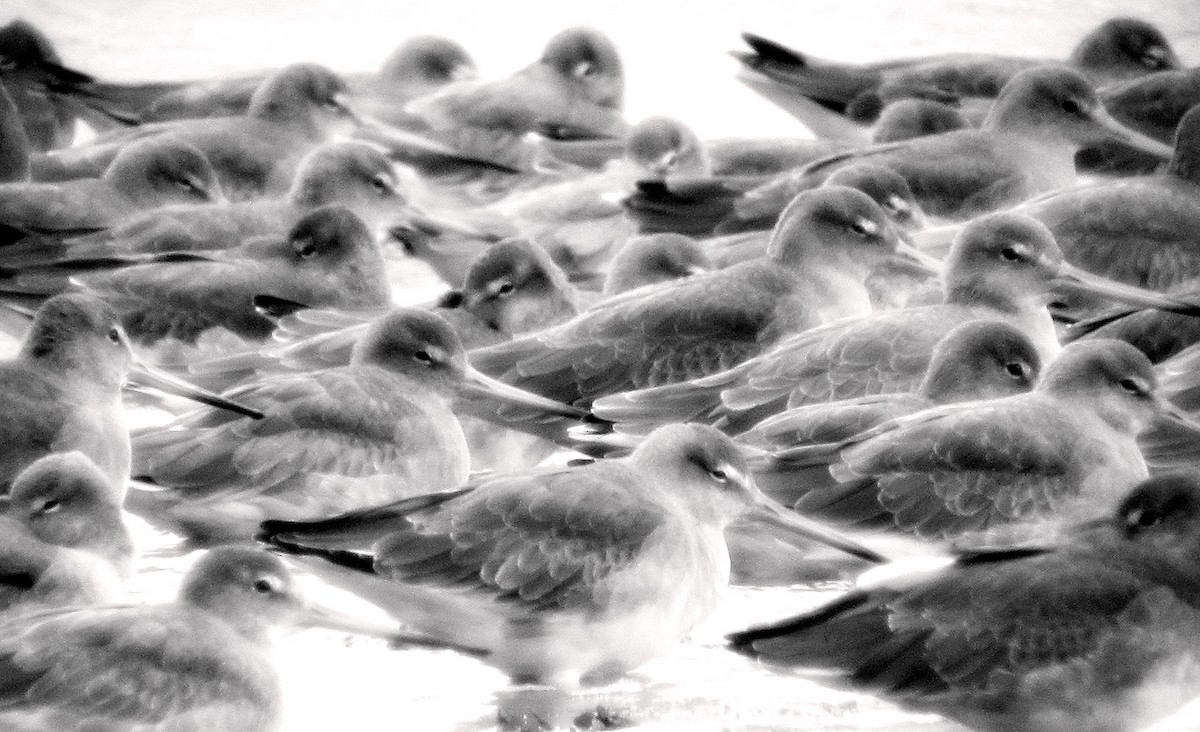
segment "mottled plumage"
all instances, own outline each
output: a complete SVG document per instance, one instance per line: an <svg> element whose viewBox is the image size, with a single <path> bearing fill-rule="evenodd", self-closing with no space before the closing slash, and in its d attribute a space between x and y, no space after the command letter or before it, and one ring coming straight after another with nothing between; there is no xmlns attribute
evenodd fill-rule
<svg viewBox="0 0 1200 732"><path fill-rule="evenodd" d="M1122 732L1140 729L1169 714L1200 692L1200 663L1194 642L1200 630L1200 576L1196 569L1200 484L1194 474L1155 477L1133 489L1110 518L1071 529L1061 538L1033 546L965 552L951 565L921 576L901 577L856 590L805 615L730 635L733 650L777 664L835 672L825 680L880 695L913 710L935 712L983 731L1063 732L1082 729Z"/></svg>

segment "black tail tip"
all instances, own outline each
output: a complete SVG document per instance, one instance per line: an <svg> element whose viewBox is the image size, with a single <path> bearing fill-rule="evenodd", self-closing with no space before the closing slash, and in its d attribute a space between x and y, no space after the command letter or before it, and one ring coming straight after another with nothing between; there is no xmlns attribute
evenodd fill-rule
<svg viewBox="0 0 1200 732"><path fill-rule="evenodd" d="M750 32L745 32L740 35L744 42L764 61L800 66L806 66L806 60L802 55L774 41Z"/></svg>

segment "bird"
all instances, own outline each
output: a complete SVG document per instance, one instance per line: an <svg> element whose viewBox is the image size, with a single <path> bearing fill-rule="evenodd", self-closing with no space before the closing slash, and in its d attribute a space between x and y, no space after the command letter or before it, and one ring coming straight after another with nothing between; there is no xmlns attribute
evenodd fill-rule
<svg viewBox="0 0 1200 732"><path fill-rule="evenodd" d="M480 158L521 170L528 167L528 150L514 144L530 131L554 138L601 137L623 136L629 125L623 120L624 72L618 50L608 36L592 28L578 27L563 30L549 40L539 60L506 78L491 81L467 80L447 85L406 105L406 111L421 119L436 139Z"/></svg>
<svg viewBox="0 0 1200 732"><path fill-rule="evenodd" d="M795 503L800 511L848 522L882 522L924 538L945 538L1015 522L1051 518L1059 520L1087 519L1110 510L1131 487L1148 476L1148 468L1137 438L1162 422L1186 439L1200 439L1200 426L1163 398L1154 369L1144 355L1126 343L1107 339L1070 343L1047 369L1032 392L996 399L938 406L895 418L847 439L829 444L785 449L775 455L783 462L828 463L834 483L813 488Z"/></svg>
<svg viewBox="0 0 1200 732"><path fill-rule="evenodd" d="M1014 76L1032 67L1063 63L1055 60L964 53L883 61L858 66L821 59L789 49L762 36L746 33L742 37L752 50L732 53L744 67L739 79L818 130L839 129L846 124L830 126L829 116L840 115L858 122L872 122L886 102L907 98L955 101L964 98L995 98ZM1137 18L1121 17L1109 19L1084 37L1065 62L1096 86L1166 70L1182 68L1181 62L1162 32L1152 24Z"/></svg>
<svg viewBox="0 0 1200 732"><path fill-rule="evenodd" d="M246 115L147 124L107 133L89 144L36 157L31 162L34 180L56 180L99 175L125 145L144 137L167 132L195 146L209 159L227 196L236 201L271 193L284 194L292 183L298 163L310 149L339 135L349 134L358 123L353 111L346 105L347 83L324 67L314 64L294 64L269 77L256 91Z"/></svg>
<svg viewBox="0 0 1200 732"><path fill-rule="evenodd" d="M354 592L391 613L416 635L472 649L518 684L538 683L566 690L611 682L671 647L712 611L728 581L729 563L722 529L743 514L784 527L795 536L816 539L868 561L879 561L879 555L769 502L757 491L740 450L722 434L700 425L670 425L654 433L628 457L566 467L482 478L453 491L427 495L319 522L265 522L261 538L326 581Z"/></svg>
<svg viewBox="0 0 1200 732"><path fill-rule="evenodd" d="M1200 209L1191 202L1200 187L1200 109L1199 105L1181 118L1175 137L1174 155L1168 165L1155 175L1128 178L1105 185L1098 184L1060 191L1030 202L1021 208L1051 227L1069 259L1088 270L1103 274L1113 279L1159 290L1166 289L1200 275L1200 267L1189 255L1193 245L1187 234L1200 218Z"/></svg>
<svg viewBox="0 0 1200 732"><path fill-rule="evenodd" d="M1193 234L1200 225L1200 115L1199 106L1183 117L1177 130L1173 156L1163 171L1151 175L1098 180L1050 192L1017 206L1015 210L1039 220L1050 229L1068 261L1087 270L1121 282L1162 291L1200 275L1200 258L1192 254L1200 244L1200 238ZM934 252L954 231L953 225L915 235L924 250ZM1097 303L1077 299L1069 303L1073 312L1087 316Z"/></svg>
<svg viewBox="0 0 1200 732"><path fill-rule="evenodd" d="M834 443L851 438L886 421L939 405L1001 398L1030 391L1038 381L1043 365L1033 345L1021 331L1000 321L983 319L965 323L955 328L936 344L927 369L915 390L880 394L801 406L773 415L737 437L739 443L777 450L808 444Z"/></svg>
<svg viewBox="0 0 1200 732"><path fill-rule="evenodd" d="M1031 340L1043 365L1052 362L1060 350L1056 329L1047 307L1061 290L1098 292L1117 301L1140 302L1189 311L1188 301L1103 280L1064 263L1061 252L1045 225L1016 213L998 213L978 218L962 229L943 266L944 302L838 321L791 336L743 364L691 381L611 395L592 404L594 415L616 423L619 431L640 432L663 422L698 420L719 425L735 434L788 407L914 389L922 380L937 342L960 324L977 320L1000 320L1016 327Z"/></svg>
<svg viewBox="0 0 1200 732"><path fill-rule="evenodd" d="M731 650L776 666L813 669L824 683L867 691L913 710L936 713L978 730L1049 732L1084 729L1118 732L1145 728L1191 700L1198 691L1195 640L1200 624L1197 608L1197 521L1200 516L1200 480L1195 473L1170 473L1140 482L1106 517L1067 528L1057 537L1032 544L963 550L945 567L863 586L800 616L730 634Z"/></svg>
<svg viewBox="0 0 1200 732"><path fill-rule="evenodd" d="M122 515L121 492L82 452L52 452L27 465L14 479L0 523L5 526L0 574L0 619L35 610L121 601L125 586L132 572L133 541Z"/></svg>
<svg viewBox="0 0 1200 732"><path fill-rule="evenodd" d="M709 178L686 177L664 180L640 180L636 190L623 200L623 205L642 233L673 232L699 237L712 237L713 249L732 250L720 258L730 262L759 255L769 239L767 234L791 199L779 197L773 206L759 205L742 216L737 203L747 191L755 190L768 181L762 176L716 176ZM866 192L905 231L920 230L925 224L924 216L907 182L894 171L884 165L854 164L837 170L824 181L824 185L844 185Z"/></svg>
<svg viewBox="0 0 1200 732"><path fill-rule="evenodd" d="M745 194L736 204L741 217L750 219L762 208L768 213L780 200L817 184L840 166L858 162L873 162L889 166L905 178L924 210L931 215L962 220L1019 203L1036 195L1076 182L1075 155L1083 146L1107 139L1119 139L1166 160L1172 156L1170 147L1118 124L1105 110L1089 82L1077 72L1064 67L1044 66L1021 71L1008 82L991 108L980 129L963 129L835 154L781 176Z"/></svg>
<svg viewBox="0 0 1200 732"><path fill-rule="evenodd" d="M1188 110L1200 102L1200 72L1193 68L1159 71L1145 76L1109 85L1100 90L1104 105L1119 122L1154 139L1170 143L1181 120ZM1077 165L1081 171L1111 175L1151 174L1161 165L1156 158L1117 142L1107 142L1081 150L1077 158Z"/></svg>
<svg viewBox="0 0 1200 732"><path fill-rule="evenodd" d="M632 237L620 247L611 261L602 291L602 296L611 296L642 287L702 274L715 269L705 249L696 240L680 234L670 233L656 234Z"/></svg>
<svg viewBox="0 0 1200 732"><path fill-rule="evenodd" d="M841 185L857 189L865 193L881 207L890 220L901 230L913 237L927 226L926 218L910 187L904 178L887 166L869 163L859 163L840 168L830 175L822 185ZM791 201L781 201L782 207L768 215L753 219L739 219L734 211L716 228L720 232L735 232L746 228L749 233L718 236L708 240L706 246L715 260L723 266L761 256L769 240L769 227L774 225L783 209Z"/></svg>
<svg viewBox="0 0 1200 732"><path fill-rule="evenodd" d="M256 305L255 297L269 297L289 304L287 308L308 307L380 308L391 302L381 250L362 221L344 205L333 204L315 209L298 220L286 236L256 237L234 250L212 256L164 254L131 259L128 266L78 272L21 268L11 271L0 289L17 297L35 297L73 286L102 298L119 313L126 328L136 343L151 345L170 339L193 345L207 332L222 328L244 340L265 340L275 327L270 311Z"/></svg>
<svg viewBox="0 0 1200 732"><path fill-rule="evenodd" d="M509 340L517 335L570 319L579 312L577 296L561 271L537 245L526 239L516 238L497 243L482 252L468 269L462 289L449 292L426 306L450 323L467 350ZM277 318L271 338L274 343L258 344L247 350L189 362L185 367L189 376L222 389L232 388L244 379L271 373L300 372L349 364L352 348L376 319L387 316L395 307L391 305L357 310L322 308L303 308Z"/></svg>
<svg viewBox="0 0 1200 732"><path fill-rule="evenodd" d="M76 119L87 111L72 103L71 97L60 94L90 80L88 76L63 66L62 60L51 41L43 32L27 21L17 18L0 28L0 80L13 104L30 152L42 152L70 145L74 137Z"/></svg>
<svg viewBox="0 0 1200 732"><path fill-rule="evenodd" d="M728 368L760 353L788 335L842 317L869 312L870 306L863 281L874 266L934 267L913 255L875 203L859 190L831 186L799 195L775 228L767 257L722 270L625 293L599 303L564 324L506 343L472 351L471 362L484 372L559 401L584 406L607 394L694 378Z"/></svg>
<svg viewBox="0 0 1200 732"><path fill-rule="evenodd" d="M58 241L37 237L24 247L8 245L2 253L5 266L69 265L72 261L140 254L208 251L233 249L256 237L284 234L305 215L325 205L340 204L352 210L382 242L393 227L406 225L423 216L408 200L393 165L382 153L367 144L347 141L322 144L308 153L301 162L295 179L286 197L156 208L103 224L97 231L65 233Z"/></svg>
<svg viewBox="0 0 1200 732"><path fill-rule="evenodd" d="M128 218L109 228L65 239L63 249L51 249L39 260L37 250L23 259L10 251L6 262L33 263L134 253L203 251L234 248L252 237L282 234L307 213L325 205L340 204L352 210L386 244L394 227L415 225L416 220L427 228L435 225L409 199L392 163L378 149L363 143L347 141L322 144L307 154L300 163L296 177L286 195L217 205L163 208Z"/></svg>
<svg viewBox="0 0 1200 732"><path fill-rule="evenodd" d="M397 308L372 323L355 346L349 364L308 372L265 376L227 392L229 397L265 413L264 419L232 418L211 408L194 412L165 425L146 428L134 433L132 475L154 487L134 483L126 503L130 510L197 543L253 539L263 519L311 520L374 506L415 494L451 489L466 481L472 463L466 439L455 410L484 415L507 403L577 423L586 413L499 385L468 367L458 335L438 314L415 308ZM491 422L506 423L494 414Z"/></svg>
<svg viewBox="0 0 1200 732"><path fill-rule="evenodd" d="M16 182L0 184L0 224L37 235L65 237L112 226L140 212L170 205L184 206L223 205L226 200L213 168L203 154L192 145L167 135L137 141L120 151L101 177L50 183Z"/></svg>
<svg viewBox="0 0 1200 732"><path fill-rule="evenodd" d="M430 94L446 84L476 78L478 71L466 50L454 40L440 36L422 35L406 39L387 57L375 73L340 73L349 86L349 97L355 108L363 114L393 125L411 123L411 116L403 113L403 105L413 99ZM95 80L85 86L87 94L100 98L102 105L145 123L171 120L242 115L248 109L255 90L273 71L171 83L120 83Z"/></svg>
<svg viewBox="0 0 1200 732"><path fill-rule="evenodd" d="M109 483L123 494L129 477L130 443L120 396L126 383L168 392L250 415L261 414L180 381L136 361L116 313L102 301L90 295L74 293L51 297L39 309L15 359L0 362L0 437L6 446L0 463L0 484L6 493L20 470L48 453L78 451L95 463Z"/></svg>
<svg viewBox="0 0 1200 732"><path fill-rule="evenodd" d="M622 157L594 173L569 176L564 180L516 192L490 205L487 209L507 218L520 231L544 246L576 282L600 279L615 251L638 230L636 225L626 217L622 198L639 180L708 175L709 163L702 143L691 129L672 118L650 117L633 126L625 138Z"/></svg>
<svg viewBox="0 0 1200 732"><path fill-rule="evenodd" d="M942 133L968 127L969 123L963 114L957 109L949 104L929 99L905 98L888 103L881 111L878 119L871 128L871 142L879 144L893 142Z"/></svg>
<svg viewBox="0 0 1200 732"><path fill-rule="evenodd" d="M805 466L788 465L772 459L769 453L803 445L837 442L851 438L886 421L939 405L998 398L1030 391L1038 379L1043 366L1032 344L1019 330L998 321L979 320L955 328L937 344L924 377L914 391L889 393L797 407L768 418L736 437L737 443L767 452L750 460L758 486L773 499L791 507L812 487L830 479L825 465ZM840 567L814 563L814 553L785 545L773 536L736 523L727 532L735 584L758 586L811 582L813 578L828 579Z"/></svg>
<svg viewBox="0 0 1200 732"><path fill-rule="evenodd" d="M389 627L362 621L326 609L303 597L290 571L278 557L249 547L221 547L205 553L187 570L175 599L163 604L109 605L57 609L5 621L0 656L5 682L0 688L0 726L13 731L102 729L125 732L148 729L191 731L218 729L242 732L272 732L280 728L283 703L279 676L270 652L270 630L274 627L320 627L390 638Z"/></svg>

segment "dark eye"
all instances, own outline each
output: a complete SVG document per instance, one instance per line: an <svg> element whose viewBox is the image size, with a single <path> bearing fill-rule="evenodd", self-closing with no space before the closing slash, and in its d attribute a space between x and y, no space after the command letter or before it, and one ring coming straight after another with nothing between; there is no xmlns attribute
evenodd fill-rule
<svg viewBox="0 0 1200 732"><path fill-rule="evenodd" d="M875 237L878 233L879 228L873 221L861 219L850 225L850 230L860 237L865 239Z"/></svg>
<svg viewBox="0 0 1200 732"><path fill-rule="evenodd" d="M378 194L385 196L389 195L393 192L393 188L389 181L382 176L377 176L371 180L370 185Z"/></svg>
<svg viewBox="0 0 1200 732"><path fill-rule="evenodd" d="M1014 247L1005 247L1000 253L1001 258L1006 261L1017 261L1021 259L1021 254Z"/></svg>
<svg viewBox="0 0 1200 732"><path fill-rule="evenodd" d="M1082 114L1082 109L1079 103L1074 99L1064 99L1061 104L1061 108L1064 113L1075 116L1078 116Z"/></svg>
<svg viewBox="0 0 1200 732"><path fill-rule="evenodd" d="M413 354L413 359L419 363L426 365L431 365L433 362L433 358L430 353L424 350L420 350Z"/></svg>
<svg viewBox="0 0 1200 732"><path fill-rule="evenodd" d="M311 239L303 239L297 241L295 250L299 257L306 259L313 257L318 251L315 242Z"/></svg>
<svg viewBox="0 0 1200 732"><path fill-rule="evenodd" d="M107 332L107 337L111 342L118 343L122 342L120 330L116 328L112 328Z"/></svg>
<svg viewBox="0 0 1200 732"><path fill-rule="evenodd" d="M507 295L512 293L515 289L514 285L510 282L506 281L499 285L496 291L498 295Z"/></svg>
<svg viewBox="0 0 1200 732"><path fill-rule="evenodd" d="M911 209L907 202L900 198L895 196L891 196L887 200L885 205L886 209L894 215L898 216L902 215L908 217L911 213Z"/></svg>
<svg viewBox="0 0 1200 732"><path fill-rule="evenodd" d="M1005 365L1005 369L1010 376L1020 379L1025 378L1027 374L1027 370L1024 364L1019 362L1011 362Z"/></svg>
<svg viewBox="0 0 1200 732"><path fill-rule="evenodd" d="M204 193L199 186L193 181L186 179L177 179L175 182L178 187L190 195L201 195Z"/></svg>
<svg viewBox="0 0 1200 732"><path fill-rule="evenodd" d="M267 594L274 591L274 587L272 582L265 578L260 578L254 582L253 589L260 594Z"/></svg>
<svg viewBox="0 0 1200 732"><path fill-rule="evenodd" d="M48 499L42 506L39 513L48 514L56 512L61 506L61 502L57 499Z"/></svg>
<svg viewBox="0 0 1200 732"><path fill-rule="evenodd" d="M710 477L715 481L721 483L726 483L728 479L726 472L720 469L711 469L709 472Z"/></svg>
<svg viewBox="0 0 1200 732"><path fill-rule="evenodd" d="M1131 394L1140 396L1144 395L1146 391L1142 384L1136 380L1131 378L1127 378L1119 381L1118 384L1121 389Z"/></svg>

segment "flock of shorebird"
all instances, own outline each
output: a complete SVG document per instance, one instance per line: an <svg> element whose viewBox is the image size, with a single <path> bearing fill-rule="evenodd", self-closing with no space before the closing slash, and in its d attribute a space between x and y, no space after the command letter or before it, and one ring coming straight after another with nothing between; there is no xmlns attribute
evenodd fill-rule
<svg viewBox="0 0 1200 732"><path fill-rule="evenodd" d="M110 83L64 65L45 34L19 19L0 29L0 293L20 353L0 366L0 477L5 494L0 541L0 728L7 730L272 730L281 722L279 681L266 653L270 626L317 624L472 655L524 682L568 690L615 680L678 642L714 610L727 584L851 576L884 561L896 534L946 554L939 568L864 580L830 605L728 638L731 650L987 730L1135 730L1200 695L1200 291L1200 115L1200 69L1187 70L1152 24L1119 17L1097 27L1066 60L950 55L855 66L816 58L747 33L740 78L805 122L817 138L702 140L673 118L626 122L618 49L595 29L563 30L531 65L505 78L481 79L467 52L447 38L411 38L374 74L340 75L312 62L234 78L152 83ZM170 604L122 604L134 557L123 510L208 549ZM399 621L387 624L338 615L300 597L289 563L375 603ZM395 265L418 259L454 289L427 307L394 306ZM123 399L181 410L163 391L202 403L165 425L127 429ZM621 725L622 715L598 708L573 720L527 714L510 722L523 728Z"/></svg>

